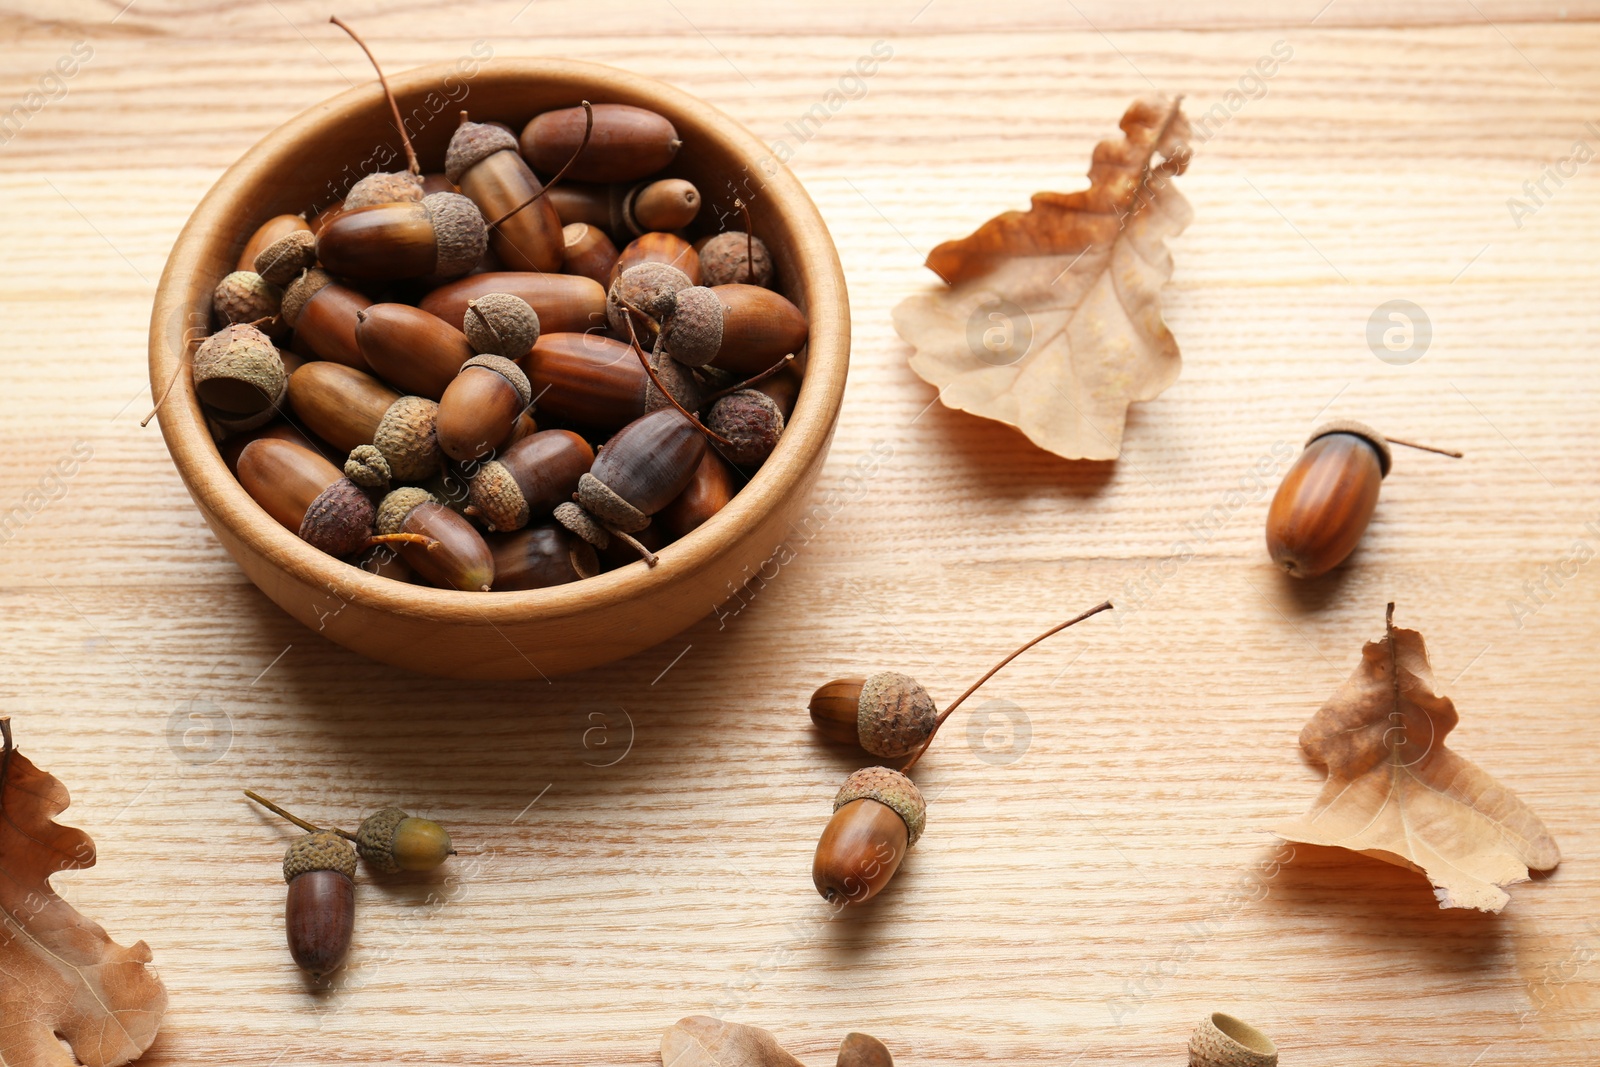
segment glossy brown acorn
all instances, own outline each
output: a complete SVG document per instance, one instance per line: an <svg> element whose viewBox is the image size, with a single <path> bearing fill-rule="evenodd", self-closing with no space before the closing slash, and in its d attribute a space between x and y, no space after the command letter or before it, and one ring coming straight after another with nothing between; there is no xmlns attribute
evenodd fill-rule
<svg viewBox="0 0 1600 1067"><path fill-rule="evenodd" d="M675 267L683 272L694 286L701 282L701 267L698 255L690 244L674 234L662 232L648 232L634 239L619 254L607 283L608 288L624 270L646 262L658 262Z"/></svg>
<svg viewBox="0 0 1600 1067"><path fill-rule="evenodd" d="M290 378L288 394L291 407L305 425L343 455L362 445L375 445L384 456L396 481L410 481L425 477L439 467L440 455L436 434L437 406L432 400L415 396L403 396L366 372L327 361L303 364Z"/></svg>
<svg viewBox="0 0 1600 1067"><path fill-rule="evenodd" d="M681 538L707 521L729 503L738 490L742 479L726 461L713 449L707 449L690 483L669 505L657 514L655 523L674 539Z"/></svg>
<svg viewBox="0 0 1600 1067"><path fill-rule="evenodd" d="M587 223L619 237L633 238L650 231L674 231L688 226L698 214L702 201L697 187L686 179L672 178L637 184L633 186L615 185L610 186L565 182L550 190L548 195L564 225Z"/></svg>
<svg viewBox="0 0 1600 1067"><path fill-rule="evenodd" d="M659 395L631 345L596 333L544 333L523 362L541 418L608 432L614 431L667 401ZM691 408L698 405L694 384L679 373L667 368L657 371L682 404Z"/></svg>
<svg viewBox="0 0 1600 1067"><path fill-rule="evenodd" d="M481 260L489 239L485 219L471 200L455 193L432 193L417 202L382 204L343 211L324 225L317 237L316 256L324 268L335 275L366 280L387 280L453 276L467 273Z"/></svg>
<svg viewBox="0 0 1600 1067"><path fill-rule="evenodd" d="M563 228L564 248L563 269L569 273L582 276L604 286L609 280L611 270L618 256L618 252L610 237L597 225L581 223L567 223Z"/></svg>
<svg viewBox="0 0 1600 1067"><path fill-rule="evenodd" d="M479 532L459 514L440 503L427 490L405 487L390 492L379 505L376 525L379 535L408 534L419 535L435 544L400 543L397 548L402 557L421 576L434 585L466 591L488 591L494 579L493 557Z"/></svg>
<svg viewBox="0 0 1600 1067"><path fill-rule="evenodd" d="M485 219L495 223L488 244L503 263L514 270L553 272L560 270L562 256L561 220L546 196L527 203L544 188L517 150L517 139L507 130L496 125L463 122L453 134L446 157L446 175L476 204Z"/></svg>
<svg viewBox="0 0 1600 1067"><path fill-rule="evenodd" d="M285 441L324 456L347 451L337 449L292 423L284 421L276 421L260 428L230 436L218 448L226 464L237 475L238 458L249 444L256 440L267 438Z"/></svg>
<svg viewBox="0 0 1600 1067"><path fill-rule="evenodd" d="M353 877L356 865L356 851L350 843L333 832L321 831L305 835L290 845L282 865L288 888L285 909L285 929L291 956L299 967L318 978L335 970L346 960L352 941L355 906Z"/></svg>
<svg viewBox="0 0 1600 1067"><path fill-rule="evenodd" d="M599 574L599 564L593 547L563 527L552 523L545 523L508 534L495 536L489 539L495 567L494 590L521 590L553 587Z"/></svg>
<svg viewBox="0 0 1600 1067"><path fill-rule="evenodd" d="M318 549L340 558L364 549L371 541L375 516L369 498L324 457L295 444L274 437L251 441L240 453L236 469L241 486L274 519Z"/></svg>
<svg viewBox="0 0 1600 1067"><path fill-rule="evenodd" d="M439 402L437 417L438 444L443 453L458 461L476 460L497 451L507 442L520 416L533 400L529 380L516 363L496 355L478 355L466 361L445 390Z"/></svg>
<svg viewBox="0 0 1600 1067"><path fill-rule="evenodd" d="M611 532L636 533L650 525L650 517L671 502L692 480L707 446L701 430L675 408L667 407L638 418L612 436L598 452L592 468L579 479L576 504L563 504L555 509L555 519L601 550L609 544ZM654 556L646 553L644 559L654 566Z"/></svg>
<svg viewBox="0 0 1600 1067"><path fill-rule="evenodd" d="M524 128L520 140L521 156L538 171L553 174L567 166L566 176L575 181L600 182L624 182L637 180L660 170L672 161L681 143L671 122L653 111L624 104L604 103L592 106L592 128L586 145L583 138L591 120L582 106L553 110L535 116Z"/></svg>
<svg viewBox="0 0 1600 1067"><path fill-rule="evenodd" d="M1393 461L1383 436L1357 423L1342 422L1318 428L1284 478L1270 506L1267 522L1267 544L1273 562L1294 577L1308 578L1322 575L1337 566L1352 552L1370 522L1379 497L1380 487Z"/></svg>
<svg viewBox="0 0 1600 1067"><path fill-rule="evenodd" d="M664 330L663 347L676 359L695 367L707 363L742 377L753 375L774 365L785 355L799 352L808 338L808 323L804 314L780 293L758 286L737 283L720 286L679 291L677 310L669 318Z"/></svg>
<svg viewBox="0 0 1600 1067"><path fill-rule="evenodd" d="M458 330L462 329L469 302L492 293L506 293L525 300L538 316L542 333L580 332L605 325L605 288L593 279L566 274L496 271L468 276L432 290L419 303L420 308L436 316Z"/></svg>
<svg viewBox="0 0 1600 1067"><path fill-rule="evenodd" d="M925 804L919 790L904 774L886 767L867 767L852 774L834 800L834 812L819 840L813 861L813 882L820 894L833 906L859 905L875 897L893 877L910 847L915 844L925 826Z"/></svg>
<svg viewBox="0 0 1600 1067"><path fill-rule="evenodd" d="M582 476L591 469L596 455L585 439L567 430L544 430L519 441L507 448L503 455L482 464L472 476L468 488L471 504L467 513L481 519L490 530L508 531L522 528L532 521L545 519L556 506L571 499Z"/></svg>
<svg viewBox="0 0 1600 1067"><path fill-rule="evenodd" d="M360 292L338 283L325 271L314 268L286 288L282 309L283 322L294 331L295 346L308 348L310 353L320 358L364 370L370 369L356 341L357 314L370 306L373 302Z"/></svg>
<svg viewBox="0 0 1600 1067"><path fill-rule="evenodd" d="M474 353L463 331L422 309L405 304L387 303L373 305L357 314L356 340L364 357L375 374L407 393L438 400Z"/></svg>
<svg viewBox="0 0 1600 1067"><path fill-rule="evenodd" d="M839 679L826 683L815 691L809 703L810 715L819 732L831 740L858 745L868 753L883 759L900 759L924 746L938 727L937 707L923 686L912 678L899 672L881 671L870 676Z"/></svg>
<svg viewBox="0 0 1600 1067"><path fill-rule="evenodd" d="M292 232L301 231L310 232L310 226L302 215L282 214L270 218L256 229L243 247L235 268L240 271L249 271L254 270L256 256L273 243Z"/></svg>

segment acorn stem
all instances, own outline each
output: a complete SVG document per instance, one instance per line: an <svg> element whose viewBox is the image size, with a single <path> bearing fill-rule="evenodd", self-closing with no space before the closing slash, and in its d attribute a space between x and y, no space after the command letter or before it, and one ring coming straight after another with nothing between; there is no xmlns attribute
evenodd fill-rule
<svg viewBox="0 0 1600 1067"><path fill-rule="evenodd" d="M650 317L630 302L623 300L621 301L630 313L622 317L627 321L632 347L645 370L656 387L680 413L684 415L699 431L712 441L725 447L733 448L733 443L706 427L695 413L689 411L670 392L661 381L639 343L633 322L631 313L636 313Z"/></svg>
<svg viewBox="0 0 1600 1067"><path fill-rule="evenodd" d="M421 172L418 158L406 129L396 100L388 84L382 68L360 35L337 16L331 16L329 21L339 27L353 39L367 56L374 68L393 114L396 126L409 162L409 173L420 176Z"/></svg>
<svg viewBox="0 0 1600 1067"><path fill-rule="evenodd" d="M356 841L355 836L341 829L336 828L324 829L308 822L296 816L282 807L249 789L243 791L245 796L274 814L278 815L309 833L331 832L351 841Z"/></svg>
<svg viewBox="0 0 1600 1067"><path fill-rule="evenodd" d="M440 545L439 541L421 534L411 533L395 533L372 536L369 540L369 547L378 545L395 544L416 544L421 545L428 551L432 551Z"/></svg>
<svg viewBox="0 0 1600 1067"><path fill-rule="evenodd" d="M655 567L659 561L659 557L643 544L626 532L606 523L605 528L612 535L627 544L638 552L643 560L650 567Z"/></svg>
<svg viewBox="0 0 1600 1067"><path fill-rule="evenodd" d="M1461 452L1434 447L1385 436L1385 440L1389 443L1459 459L1464 458L1464 454Z"/></svg>
<svg viewBox="0 0 1600 1067"><path fill-rule="evenodd" d="M580 102L586 113L586 128L580 144L569 159L555 175L539 191L511 210L488 224L488 229L493 229L542 197L561 180L587 145L593 130L593 107L587 99Z"/></svg>
<svg viewBox="0 0 1600 1067"><path fill-rule="evenodd" d="M1108 600L1076 616L1049 629L1018 647L999 661L959 696L936 718L933 729L924 743L899 770L903 774L910 770L926 751L943 724L966 699L1009 663L1024 652L1057 633L1099 613L1113 609L1113 603Z"/></svg>
<svg viewBox="0 0 1600 1067"><path fill-rule="evenodd" d="M708 407L720 399L735 392L752 387L779 373L795 360L795 356L791 353L786 355L771 367L739 383L719 391L707 398L702 407Z"/></svg>

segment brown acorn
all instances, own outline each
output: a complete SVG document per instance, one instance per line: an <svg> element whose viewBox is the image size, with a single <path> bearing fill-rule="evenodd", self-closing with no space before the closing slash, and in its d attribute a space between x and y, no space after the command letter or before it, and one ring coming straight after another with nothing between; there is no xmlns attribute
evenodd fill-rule
<svg viewBox="0 0 1600 1067"><path fill-rule="evenodd" d="M784 416L777 403L769 395L754 389L740 389L718 399L712 406L706 420L707 427L730 443L722 448L728 461L746 467L756 467L764 463L775 447L784 429Z"/></svg>
<svg viewBox="0 0 1600 1067"><path fill-rule="evenodd" d="M622 249L613 267L612 282L629 268L648 263L657 263L676 268L690 279L691 284L701 284L702 273L698 255L691 245L675 234L663 232L646 232L635 238Z"/></svg>
<svg viewBox="0 0 1600 1067"><path fill-rule="evenodd" d="M283 875L288 887L285 909L285 926L289 949L297 966L318 978L336 970L346 959L352 941L355 903L353 881L356 864L356 850L350 843L334 832L322 831L305 834L290 844L283 860Z"/></svg>
<svg viewBox="0 0 1600 1067"><path fill-rule="evenodd" d="M738 491L742 479L715 449L707 449L689 485L665 508L654 517L654 524L660 527L673 539L682 538L707 521L729 503Z"/></svg>
<svg viewBox="0 0 1600 1067"><path fill-rule="evenodd" d="M563 228L563 269L567 272L591 279L602 285L607 284L613 267L618 257L618 251L609 236L596 225L581 223L567 223Z"/></svg>
<svg viewBox="0 0 1600 1067"><path fill-rule="evenodd" d="M288 378L279 351L265 334L251 325L239 323L225 327L205 340L196 350L192 360L192 378L196 395L209 413L228 423L233 430L249 430L264 425L276 415L286 395Z"/></svg>
<svg viewBox="0 0 1600 1067"><path fill-rule="evenodd" d="M698 214L702 204L702 197L694 184L680 177L639 183L631 186L616 184L609 186L568 181L549 190L549 197L564 225L585 224L619 237L634 238L648 232L676 231L688 226Z"/></svg>
<svg viewBox="0 0 1600 1067"><path fill-rule="evenodd" d="M512 361L521 360L538 340L541 328L539 316L528 303L515 295L506 293L490 293L469 301L464 317L463 330L473 350L480 354L493 354Z"/></svg>
<svg viewBox="0 0 1600 1067"><path fill-rule="evenodd" d="M281 332L280 316L283 293L279 287L270 283L252 270L233 272L225 276L213 290L212 310L221 325L257 323L274 333Z"/></svg>
<svg viewBox="0 0 1600 1067"><path fill-rule="evenodd" d="M293 329L296 346L304 345L319 358L366 371L370 369L355 338L359 313L373 304L364 294L338 283L327 271L312 268L290 283L283 296L282 319L287 328Z"/></svg>
<svg viewBox="0 0 1600 1067"><path fill-rule="evenodd" d="M364 358L375 374L403 392L438 400L457 376L463 365L475 355L464 333L421 308L399 303L373 304L357 313L356 339Z"/></svg>
<svg viewBox="0 0 1600 1067"><path fill-rule="evenodd" d="M344 211L326 224L316 238L317 257L325 269L336 275L368 280L389 280L463 275L479 263L488 244L488 231L483 215L468 197L451 193L433 193L415 203L381 204Z"/></svg>
<svg viewBox="0 0 1600 1067"><path fill-rule="evenodd" d="M264 249L256 256L251 268L266 282L275 286L286 286L315 264L315 239L308 229L292 230Z"/></svg>
<svg viewBox="0 0 1600 1067"><path fill-rule="evenodd" d="M241 486L273 518L314 547L336 557L346 557L364 549L371 543L375 513L370 499L334 465L316 453L289 442L269 437L252 441L238 456L238 476Z"/></svg>
<svg viewBox="0 0 1600 1067"><path fill-rule="evenodd" d="M523 362L541 417L606 433L614 432L642 415L671 404L654 383L629 344L595 333L545 333ZM663 354L650 358L659 378L676 399L687 408L699 408L701 388L686 371Z"/></svg>
<svg viewBox="0 0 1600 1067"><path fill-rule="evenodd" d="M395 479L408 482L423 478L437 470L441 455L436 434L438 405L428 398L401 395L367 373L334 362L321 361L305 364L290 377L288 395L291 407L308 428L339 451L347 453L363 445L373 445L381 452Z"/></svg>
<svg viewBox="0 0 1600 1067"><path fill-rule="evenodd" d="M632 313L633 327L639 337L648 340L653 339L659 327L675 310L678 292L694 285L689 276L675 266L652 261L628 267L619 273L614 269L614 278L607 293L606 312L608 324L620 339L630 337L626 313Z"/></svg>
<svg viewBox="0 0 1600 1067"><path fill-rule="evenodd" d="M773 261L767 246L760 239L736 230L715 235L695 243L702 269L703 284L711 287L728 284L741 283L770 288L773 280Z"/></svg>
<svg viewBox="0 0 1600 1067"><path fill-rule="evenodd" d="M471 502L467 514L480 517L489 530L506 531L521 529L531 520L545 518L558 504L571 499L582 476L591 469L596 453L580 435L564 430L545 430L512 444L500 457L483 463L468 482Z"/></svg>
<svg viewBox="0 0 1600 1067"><path fill-rule="evenodd" d="M401 534L414 535L433 543L400 543L396 550L417 573L435 585L466 591L486 591L491 588L494 576L492 556L481 535L462 517L439 502L425 489L405 487L391 491L378 506L376 527L380 537Z"/></svg>
<svg viewBox="0 0 1600 1067"><path fill-rule="evenodd" d="M814 856L813 882L826 901L837 906L864 904L884 888L897 871L907 851L916 843L925 828L926 806L920 790L906 775L887 767L866 767L851 774L833 801L833 815L822 834Z"/></svg>
<svg viewBox="0 0 1600 1067"><path fill-rule="evenodd" d="M303 216L291 214L282 214L273 217L262 223L247 240L236 263L235 270L254 271L256 258L261 252L286 235L295 231L310 233L310 226Z"/></svg>
<svg viewBox="0 0 1600 1067"><path fill-rule="evenodd" d="M462 462L478 459L497 451L506 443L520 415L532 402L532 392L528 378L517 364L499 355L477 355L465 362L456 377L444 391L437 409L437 434L440 449L453 459Z"/></svg>
<svg viewBox="0 0 1600 1067"><path fill-rule="evenodd" d="M598 452L589 472L580 477L576 502L608 528L630 533L643 529L654 515L681 493L693 477L707 446L700 430L675 408L666 408L644 415L613 435Z"/></svg>
<svg viewBox="0 0 1600 1067"><path fill-rule="evenodd" d="M362 822L355 835L357 849L362 859L383 874L393 874L403 871L421 872L435 869L456 853L448 833L435 821L412 816L400 808L387 807L369 816Z"/></svg>
<svg viewBox="0 0 1600 1067"><path fill-rule="evenodd" d="M463 121L453 135L446 154L445 173L480 210L483 218L495 223L488 243L500 260L514 270L553 272L560 270L562 259L562 223L546 196L533 200L544 188L518 151L517 141L510 131L498 125Z"/></svg>
<svg viewBox="0 0 1600 1067"><path fill-rule="evenodd" d="M534 169L553 174L566 168L566 175L576 181L603 182L629 182L644 177L670 164L682 143L670 121L653 111L624 104L604 103L592 106L592 118L582 106L542 112L526 124L519 139L521 154Z"/></svg>
<svg viewBox="0 0 1600 1067"><path fill-rule="evenodd" d="M496 292L512 295L527 303L537 316L542 333L584 332L605 325L606 287L592 279L573 275L504 271L495 271L467 276L434 289L421 300L419 307L458 329L464 329L469 303Z"/></svg>
<svg viewBox="0 0 1600 1067"><path fill-rule="evenodd" d="M673 358L690 366L713 365L736 374L747 375L759 372L790 353L798 353L807 341L809 325L803 312L779 293L753 285L730 284L677 291L662 320L662 346Z"/></svg>
<svg viewBox="0 0 1600 1067"><path fill-rule="evenodd" d="M495 566L494 590L522 590L551 587L591 577L599 573L600 568L594 547L565 528L553 523L545 523L489 538Z"/></svg>
<svg viewBox="0 0 1600 1067"><path fill-rule="evenodd" d="M377 205L420 202L426 194L421 176L408 171L398 172L376 172L365 176L355 182L349 189L341 206L344 212Z"/></svg>
<svg viewBox="0 0 1600 1067"><path fill-rule="evenodd" d="M867 677L835 680L818 688L810 700L810 714L819 731L832 740L858 744L870 754L887 759L902 758L922 747L934 733L938 718L937 708L924 687L907 675L891 671L883 671Z"/></svg>

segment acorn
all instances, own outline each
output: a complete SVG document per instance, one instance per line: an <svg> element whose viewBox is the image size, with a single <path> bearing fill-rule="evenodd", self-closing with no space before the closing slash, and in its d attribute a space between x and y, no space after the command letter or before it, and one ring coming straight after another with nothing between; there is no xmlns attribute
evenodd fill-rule
<svg viewBox="0 0 1600 1067"><path fill-rule="evenodd" d="M656 112L626 104L605 103L592 105L592 117L580 106L542 112L527 123L522 132L519 145L522 157L535 169L552 174L566 167L566 175L575 181L604 182L633 181L658 171L672 162L681 143L671 122Z"/></svg>
<svg viewBox="0 0 1600 1067"><path fill-rule="evenodd" d="M390 491L378 506L376 527L380 536L403 534L416 535L432 544L399 543L397 551L417 573L433 584L465 591L486 591L491 587L494 576L492 556L481 535L462 517L438 501L425 489L406 487Z"/></svg>
<svg viewBox="0 0 1600 1067"><path fill-rule="evenodd" d="M526 302L537 316L542 333L583 332L605 325L605 286L590 278L571 275L505 271L494 271L467 276L434 289L420 301L418 306L458 329L464 329L468 304L492 293L506 293Z"/></svg>
<svg viewBox="0 0 1600 1067"><path fill-rule="evenodd" d="M717 400L712 406L706 420L707 427L730 443L722 448L727 460L742 466L759 467L772 452L784 429L784 416L777 403L769 395L754 389L739 389Z"/></svg>
<svg viewBox="0 0 1600 1067"><path fill-rule="evenodd" d="M517 139L505 127L463 120L450 140L445 161L445 173L480 210L482 218L495 222L488 241L498 258L514 270L556 272L562 264L562 223L546 196L534 199L544 188L518 151Z"/></svg>
<svg viewBox="0 0 1600 1067"><path fill-rule="evenodd" d="M238 456L237 473L241 486L269 515L311 545L335 557L346 557L364 549L372 542L374 511L370 498L324 457L290 442L272 437L251 441Z"/></svg>
<svg viewBox="0 0 1600 1067"><path fill-rule="evenodd" d="M675 234L663 232L646 232L635 238L622 249L613 267L612 282L629 268L646 263L658 263L677 268L696 285L701 284L702 273L698 255L691 245Z"/></svg>
<svg viewBox="0 0 1600 1067"><path fill-rule="evenodd" d="M421 308L399 303L376 304L357 312L356 341L364 358L375 374L404 392L438 401L464 365L475 354L464 333Z"/></svg>
<svg viewBox="0 0 1600 1067"><path fill-rule="evenodd" d="M839 906L861 904L878 894L896 873L907 851L916 843L925 828L926 806L921 792L906 775L886 767L866 767L851 774L834 799L832 816L818 843L813 862L813 883L826 901Z"/></svg>
<svg viewBox="0 0 1600 1067"><path fill-rule="evenodd" d="M283 875L288 887L285 909L285 927L289 949L297 966L319 978L337 969L345 960L352 942L355 903L353 882L357 855L354 846L334 832L321 831L306 834L290 844L283 860Z"/></svg>
<svg viewBox="0 0 1600 1067"><path fill-rule="evenodd" d="M414 203L381 204L344 211L327 223L316 238L316 256L326 270L338 275L367 280L388 280L462 275L477 265L488 245L488 231L483 215L468 197L451 193L433 193Z"/></svg>
<svg viewBox="0 0 1600 1067"><path fill-rule="evenodd" d="M647 340L653 339L659 327L674 311L679 291L692 287L693 283L687 274L672 265L651 261L628 267L616 275L608 290L605 311L610 328L622 339L630 336L624 310L633 314L635 329L640 337Z"/></svg>
<svg viewBox="0 0 1600 1067"><path fill-rule="evenodd" d="M566 430L542 430L510 446L500 457L483 463L469 480L470 505L466 514L480 518L491 532L519 530L532 520L546 517L554 508L571 497L594 462L596 453L580 435Z"/></svg>
<svg viewBox="0 0 1600 1067"><path fill-rule="evenodd" d="M707 521L730 502L739 489L741 480L731 465L714 449L707 449L690 483L671 503L654 517L653 523L674 539L682 538Z"/></svg>
<svg viewBox="0 0 1600 1067"><path fill-rule="evenodd" d="M262 331L251 325L239 323L229 325L206 339L196 350L192 359L192 378L196 395L209 412L228 423L233 430L249 430L264 425L276 415L286 394L288 378L279 351Z"/></svg>
<svg viewBox="0 0 1600 1067"><path fill-rule="evenodd" d="M618 252L610 237L598 226L582 222L566 224L563 228L563 270L569 273L583 276L603 285L608 283L612 269L618 257Z"/></svg>
<svg viewBox="0 0 1600 1067"><path fill-rule="evenodd" d="M925 745L937 727L938 713L934 702L922 685L900 672L884 671L864 678L839 679L819 687L812 696L809 707L812 719L819 731L832 740L859 744L866 752L884 759L897 759L908 755Z"/></svg>
<svg viewBox="0 0 1600 1067"><path fill-rule="evenodd" d="M1188 1047L1190 1067L1276 1067L1279 1059L1277 1047L1269 1037L1254 1027L1225 1013L1215 1012L1202 1019L1191 1036Z"/></svg>
<svg viewBox="0 0 1600 1067"><path fill-rule="evenodd" d="M694 367L711 364L736 374L751 375L768 367L788 353L798 353L807 341L809 325L803 312L779 293L753 285L730 284L677 291L661 321L661 345L674 359Z"/></svg>
<svg viewBox="0 0 1600 1067"><path fill-rule="evenodd" d="M1460 458L1460 454L1387 438L1362 423L1342 419L1320 427L1308 438L1305 448L1284 477L1269 508L1266 535L1268 548L1273 562L1292 577L1312 578L1330 571L1349 556L1367 528L1376 507L1381 485L1393 465L1389 444L1399 444Z"/></svg>
<svg viewBox="0 0 1600 1067"><path fill-rule="evenodd" d="M595 576L601 570L594 547L565 528L553 523L543 523L489 539L495 567L494 590L522 590L551 587Z"/></svg>
<svg viewBox="0 0 1600 1067"><path fill-rule="evenodd" d="M276 332L282 327L278 322L283 296L282 290L253 271L234 271L223 278L213 290L212 308L220 324L253 323L269 320L265 325Z"/></svg>
<svg viewBox="0 0 1600 1067"><path fill-rule="evenodd" d="M343 212L377 205L420 202L426 194L421 176L409 171L397 172L376 172L365 176L354 183L348 191L342 205Z"/></svg>
<svg viewBox="0 0 1600 1067"><path fill-rule="evenodd" d="M541 417L609 434L647 413L670 405L629 344L595 333L552 333L543 335L523 362ZM701 406L701 389L687 370L662 354L648 357L663 385L685 408L696 409Z"/></svg>
<svg viewBox="0 0 1600 1067"><path fill-rule="evenodd" d="M427 398L401 395L367 373L336 363L323 361L307 363L289 378L288 396L292 408L309 429L338 450L347 453L364 445L375 446L387 463L392 477L401 481L414 481L435 473L442 458L436 432L438 405Z"/></svg>
<svg viewBox="0 0 1600 1067"><path fill-rule="evenodd" d="M435 821L411 816L400 808L387 807L365 818L356 832L356 845L361 858L375 869L385 874L393 874L403 871L418 872L434 870L456 853L448 833Z"/></svg>
<svg viewBox="0 0 1600 1067"><path fill-rule="evenodd" d="M307 228L289 232L265 248L255 258L251 267L264 281L275 286L286 286L315 264L315 239Z"/></svg>
<svg viewBox="0 0 1600 1067"><path fill-rule="evenodd" d="M580 223L629 239L654 231L676 231L687 227L697 216L702 205L702 197L693 183L681 178L669 178L632 185L602 185L566 182L549 190L548 197L565 227Z"/></svg>
<svg viewBox="0 0 1600 1067"><path fill-rule="evenodd" d="M741 231L734 230L715 235L696 243L696 249L699 254L704 285L711 286L740 283L770 288L773 277L773 261L767 246L760 239Z"/></svg>
<svg viewBox="0 0 1600 1067"><path fill-rule="evenodd" d="M293 330L296 347L304 345L319 358L365 371L370 369L355 337L359 313L374 303L363 294L339 283L326 271L312 268L288 285L283 297L281 317L285 326Z"/></svg>
<svg viewBox="0 0 1600 1067"><path fill-rule="evenodd" d="M675 408L665 408L643 416L614 434L598 452L590 470L578 479L577 501L582 508L610 529L633 533L649 525L650 517L677 497L692 479L707 446L700 430ZM582 536L583 529L573 529Z"/></svg>
<svg viewBox="0 0 1600 1067"><path fill-rule="evenodd" d="M469 301L464 317L463 330L473 350L480 354L494 354L513 361L520 360L530 351L540 334L540 321L536 312L526 301L510 293L490 293Z"/></svg>
<svg viewBox="0 0 1600 1067"><path fill-rule="evenodd" d="M291 214L281 214L264 221L247 240L237 261L235 269L242 271L256 271L255 260L262 251L289 233L296 231L310 233L311 228L303 216Z"/></svg>
<svg viewBox="0 0 1600 1067"><path fill-rule="evenodd" d="M497 451L506 443L521 413L532 403L532 392L527 376L514 362L498 355L477 355L466 361L455 378L443 392L437 409L437 435L440 449L451 458L461 462L479 459Z"/></svg>

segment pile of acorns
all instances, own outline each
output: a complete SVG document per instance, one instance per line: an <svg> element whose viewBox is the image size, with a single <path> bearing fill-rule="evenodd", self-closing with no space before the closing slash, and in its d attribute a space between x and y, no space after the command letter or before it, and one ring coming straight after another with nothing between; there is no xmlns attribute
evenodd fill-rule
<svg viewBox="0 0 1600 1067"><path fill-rule="evenodd" d="M216 286L213 308L219 329L193 354L193 385L227 460L247 492L278 522L327 553L393 578L463 590L518 590L563 584L642 558L699 526L722 508L775 447L801 384L796 361L808 339L807 317L774 288L774 257L749 227L687 240L703 199L684 179L655 177L681 150L677 132L667 118L636 106L585 103L536 115L517 137L507 125L460 120L439 173L423 175L408 141L409 171L367 175L341 203L313 215L272 217L249 237L235 270Z"/></svg>

